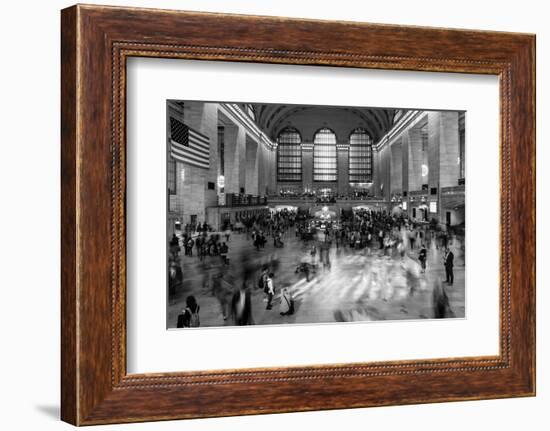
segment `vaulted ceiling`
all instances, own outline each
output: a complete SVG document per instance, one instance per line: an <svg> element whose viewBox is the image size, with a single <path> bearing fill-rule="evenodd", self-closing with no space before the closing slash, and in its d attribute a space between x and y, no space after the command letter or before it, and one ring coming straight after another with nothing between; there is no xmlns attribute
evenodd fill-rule
<svg viewBox="0 0 550 431"><path fill-rule="evenodd" d="M362 108L358 107L341 107L306 105L260 104L252 104L254 111L256 124L272 139L276 140L278 134L284 127L291 126L297 128L302 134L302 139L306 141L311 140L316 130L323 127L329 127L335 131L339 140L347 139L352 130L358 127L366 129L375 143L388 132L392 127L396 118L402 113L398 110L394 109Z"/></svg>

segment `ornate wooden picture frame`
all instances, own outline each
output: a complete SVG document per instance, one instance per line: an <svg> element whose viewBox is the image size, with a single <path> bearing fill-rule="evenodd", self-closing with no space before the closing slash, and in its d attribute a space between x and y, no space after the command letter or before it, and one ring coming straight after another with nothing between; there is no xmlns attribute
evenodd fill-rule
<svg viewBox="0 0 550 431"><path fill-rule="evenodd" d="M346 408L526 396L535 395L535 35L340 22L78 5L62 11L61 41L62 215L62 347L61 416L64 421L79 425ZM494 356L254 369L146 374L126 374L126 234L125 230L126 152L126 60L133 56L301 65L322 65L376 69L470 73L498 75L500 84L500 171L501 175L500 256L500 355Z"/></svg>

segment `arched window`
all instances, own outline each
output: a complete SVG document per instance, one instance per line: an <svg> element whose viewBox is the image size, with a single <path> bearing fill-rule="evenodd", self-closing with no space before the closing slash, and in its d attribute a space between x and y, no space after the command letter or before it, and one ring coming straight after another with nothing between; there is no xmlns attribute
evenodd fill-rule
<svg viewBox="0 0 550 431"><path fill-rule="evenodd" d="M314 135L314 152L313 175L313 181L326 181L333 182L337 181L337 161L336 136L333 131L327 128L322 128Z"/></svg>
<svg viewBox="0 0 550 431"><path fill-rule="evenodd" d="M372 141L365 129L359 128L353 131L349 139L349 183L367 183L372 181Z"/></svg>
<svg viewBox="0 0 550 431"><path fill-rule="evenodd" d="M302 166L301 143L301 136L297 129L291 127L287 127L280 132L277 139L277 180L280 182L302 182Z"/></svg>

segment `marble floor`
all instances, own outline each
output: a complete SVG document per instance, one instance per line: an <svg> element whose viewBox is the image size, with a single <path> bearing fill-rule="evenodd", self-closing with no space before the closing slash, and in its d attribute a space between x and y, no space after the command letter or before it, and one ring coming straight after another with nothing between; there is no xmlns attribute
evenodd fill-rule
<svg viewBox="0 0 550 431"><path fill-rule="evenodd" d="M304 274L296 274L295 270L299 262L311 262L310 250L312 243L306 244L296 238L293 229L283 237L284 247L276 249L270 239L263 249L256 251L246 234L232 234L229 243L229 265L224 265L220 257L205 257L202 262L197 256L182 256L183 283L169 299L167 310L167 328L175 328L178 314L185 308L185 300L188 295L194 295L200 307L201 327L235 325L229 309L234 288L242 285L243 267L253 268L251 295L252 315L255 324L303 324L354 321L425 319L434 318L434 286L441 286L448 298L449 305L447 317L465 318L465 278L463 249L458 239L450 243L450 248L455 255L454 285L446 285L443 263L443 250L436 248L434 243L429 247L426 273L421 273L417 258L419 249L407 250L404 258L397 256L386 256L375 247L358 250L338 248L333 244L329 252L331 268L323 270L320 265L316 274L307 281ZM271 310L266 310L266 298L262 290L256 287L261 266L268 264L274 269L276 293ZM295 303L295 314L282 317L279 312L280 292L283 286L288 286ZM216 277L221 277L220 282L212 282Z"/></svg>

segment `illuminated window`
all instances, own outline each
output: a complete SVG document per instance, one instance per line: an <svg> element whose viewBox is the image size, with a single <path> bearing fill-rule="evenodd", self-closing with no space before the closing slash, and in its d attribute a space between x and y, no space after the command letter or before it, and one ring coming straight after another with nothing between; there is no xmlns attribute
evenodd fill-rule
<svg viewBox="0 0 550 431"><path fill-rule="evenodd" d="M278 146L277 149L277 178L279 182L302 182L302 166L301 143L301 138L300 133L295 128L287 127L280 132L277 139Z"/></svg>
<svg viewBox="0 0 550 431"><path fill-rule="evenodd" d="M336 137L333 131L327 128L322 128L314 135L314 152L313 175L313 181L326 181L333 182L337 181L337 160Z"/></svg>
<svg viewBox="0 0 550 431"><path fill-rule="evenodd" d="M359 128L359 129L354 130L349 139L349 183L366 183L372 181L372 141L370 137L364 129Z"/></svg>

